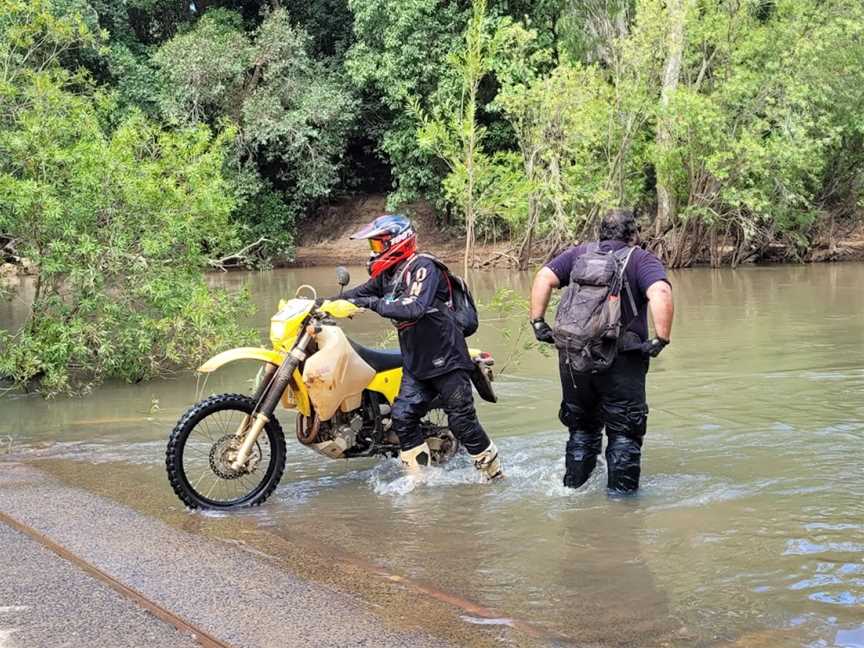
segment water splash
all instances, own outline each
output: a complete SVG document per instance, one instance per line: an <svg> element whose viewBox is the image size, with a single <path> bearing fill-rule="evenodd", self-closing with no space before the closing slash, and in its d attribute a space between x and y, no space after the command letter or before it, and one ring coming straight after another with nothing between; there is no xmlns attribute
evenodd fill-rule
<svg viewBox="0 0 864 648"><path fill-rule="evenodd" d="M483 482L483 478L474 468L466 456L460 455L444 466L432 466L424 468L415 473L406 473L398 460L393 459L382 461L371 470L367 482L376 494L388 496L404 496L419 488L432 487L445 487L466 484L477 484Z"/></svg>

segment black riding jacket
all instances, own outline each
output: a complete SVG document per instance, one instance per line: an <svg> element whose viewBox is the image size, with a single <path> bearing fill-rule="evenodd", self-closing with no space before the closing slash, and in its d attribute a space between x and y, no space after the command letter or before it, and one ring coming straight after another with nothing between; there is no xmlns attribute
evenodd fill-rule
<svg viewBox="0 0 864 648"><path fill-rule="evenodd" d="M377 311L380 315L391 319L397 328L404 369L418 379L427 379L459 369L471 370L473 365L469 356L465 339L446 302L450 300L450 291L446 277L432 259L421 256L414 256L398 266L387 271L359 286L343 293L342 298L347 299L359 297L379 297Z"/></svg>

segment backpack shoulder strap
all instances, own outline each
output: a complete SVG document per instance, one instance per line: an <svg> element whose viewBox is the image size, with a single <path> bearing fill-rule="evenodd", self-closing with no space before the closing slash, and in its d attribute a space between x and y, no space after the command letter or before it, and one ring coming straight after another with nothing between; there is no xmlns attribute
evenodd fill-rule
<svg viewBox="0 0 864 648"><path fill-rule="evenodd" d="M410 267L419 255L418 254L414 254L406 261L401 270L398 277L396 279L393 284L393 288L390 297L391 300L395 300L396 291L401 284L410 268Z"/></svg>
<svg viewBox="0 0 864 648"><path fill-rule="evenodd" d="M628 248L623 248L615 253L620 260L623 255L623 262L621 268L621 278L624 290L627 294L630 307L634 318L637 316L637 309L635 304L635 300L626 275L627 266L636 248L635 246L628 246ZM619 254L626 249L626 255Z"/></svg>
<svg viewBox="0 0 864 648"><path fill-rule="evenodd" d="M430 260L441 270L445 272L449 273L449 269L444 262L435 256L431 254L427 253L416 253L413 258L424 258Z"/></svg>
<svg viewBox="0 0 864 648"><path fill-rule="evenodd" d="M419 253L415 256L431 260L441 272L445 281L447 284L449 295L449 299L446 303L449 308L453 308L454 291L453 286L454 281L461 283L464 287L464 281L460 278L452 274L447 265L434 255L427 253Z"/></svg>
<svg viewBox="0 0 864 648"><path fill-rule="evenodd" d="M617 257L623 261L622 271L626 270L628 264L636 248L635 246L627 246L629 247L622 248L618 250L614 253Z"/></svg>

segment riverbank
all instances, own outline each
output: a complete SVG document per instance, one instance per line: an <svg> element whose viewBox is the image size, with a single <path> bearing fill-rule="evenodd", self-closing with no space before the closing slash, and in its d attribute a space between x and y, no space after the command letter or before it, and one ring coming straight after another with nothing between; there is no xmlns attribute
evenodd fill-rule
<svg viewBox="0 0 864 648"><path fill-rule="evenodd" d="M365 196L348 197L322 209L313 217L301 223L298 232L298 241L294 260L286 265L297 267L336 265L364 265L369 257L369 248L365 242L349 240L350 235L377 217L388 212L386 194L370 194ZM457 227L446 225L428 202L419 201L405 205L400 211L411 217L418 234L418 243L423 250L433 254L455 268L464 259L464 236ZM482 267L494 267L507 264L510 242L503 240L496 242L482 242L475 247L475 256Z"/></svg>
<svg viewBox="0 0 864 648"><path fill-rule="evenodd" d="M294 260L281 264L291 267L365 264L369 254L366 244L348 239L350 235L381 214L388 213L385 194L370 194L344 198L324 208L300 224ZM827 220L814 229L811 247L805 250L796 250L792 242L780 240L766 244L746 259L745 263L752 264L766 263L864 261L864 222L858 221L836 222ZM464 256L464 234L457 226L448 226L428 202L418 201L404 206L401 211L410 216L416 227L420 246L450 264L462 264ZM516 268L518 264L511 240L504 239L496 241L480 241L475 247L476 267L480 269ZM555 251L539 246L533 253L531 267L541 264ZM710 266L710 258L699 256L692 266ZM727 246L721 254L731 255L734 248Z"/></svg>
<svg viewBox="0 0 864 648"><path fill-rule="evenodd" d="M369 255L368 247L362 242L350 240L349 236L378 216L388 212L386 194L365 194L342 198L320 209L299 223L293 258L272 260L275 267L305 267L343 265L365 265ZM861 219L836 223L830 219L815 227L811 246L803 250L795 249L791 241L776 241L765 245L745 258L745 264L785 263L864 262L864 223ZM420 247L456 268L464 261L464 234L458 226L447 223L426 200L405 204L399 211L410 216L418 233ZM494 241L479 241L475 246L475 269L516 269L518 265L513 242L506 238ZM15 262L0 263L0 286L12 286L17 278L35 274L36 268L29 259L22 258ZM545 262L555 251L539 246L533 252L529 267L535 267ZM710 266L710 258L700 255L691 266ZM726 245L720 255L731 255L733 248ZM232 267L223 269L241 270L242 266Z"/></svg>

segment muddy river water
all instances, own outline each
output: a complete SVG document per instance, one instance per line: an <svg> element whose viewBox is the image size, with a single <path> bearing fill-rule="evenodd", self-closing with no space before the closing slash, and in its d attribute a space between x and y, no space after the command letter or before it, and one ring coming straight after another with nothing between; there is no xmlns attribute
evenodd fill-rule
<svg viewBox="0 0 864 648"><path fill-rule="evenodd" d="M499 484L481 485L464 456L417 485L403 477L395 460L331 461L289 440L288 469L273 499L249 516L250 523L272 528L298 529L395 573L424 582L578 642L617 645L705 645L741 641L741 645L864 646L864 264L722 270L694 269L672 274L677 312L672 345L652 365L648 385L650 412L640 495L626 500L607 498L603 462L585 488L575 492L562 488L564 432L556 417L560 393L554 359L532 352L513 354L518 344L505 334L516 319L485 308L473 345L490 350L508 371L496 384L500 401L479 406L481 421L499 445L508 478ZM157 492L176 505L160 468L168 429L186 406L203 394L250 390L255 365L236 365L200 384L192 373L141 385L109 384L78 400L13 397L0 400L0 442L9 434L16 449L50 448L52 456L102 474L105 481L122 479L121 465L147 466L140 489ZM305 282L331 293L336 284L332 267L217 276L214 280L234 287L246 281L259 308L254 323L263 332L277 301ZM479 302L503 287L528 295L530 275L503 272L475 274L472 282ZM382 339L388 324L369 313L345 326L357 339L370 344ZM12 327L24 317L21 301L0 305L0 326ZM293 416L283 411L283 428L293 431ZM351 268L356 282L363 270Z"/></svg>

